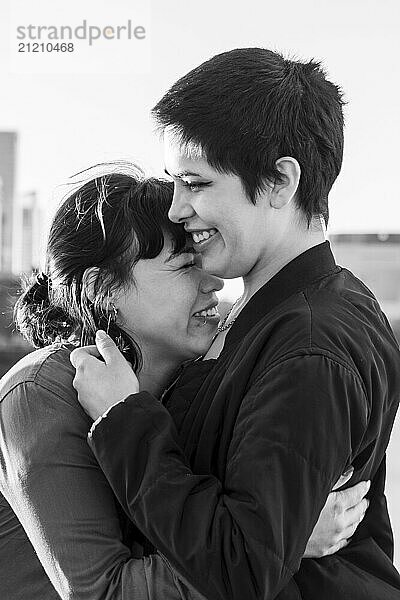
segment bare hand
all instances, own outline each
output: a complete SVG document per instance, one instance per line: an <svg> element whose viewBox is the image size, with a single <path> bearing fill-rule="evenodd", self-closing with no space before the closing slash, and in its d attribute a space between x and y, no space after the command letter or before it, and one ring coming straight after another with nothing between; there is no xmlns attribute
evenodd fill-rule
<svg viewBox="0 0 400 600"><path fill-rule="evenodd" d="M365 498L370 486L370 481L364 482L364 481L354 486L342 491L332 491L329 495L326 503L321 512L307 545L303 558L318 558L336 553L337 551L346 546L364 517L369 504L369 500ZM353 469L350 472L341 477L332 490L335 490L343 485L352 477Z"/></svg>
<svg viewBox="0 0 400 600"><path fill-rule="evenodd" d="M72 384L78 393L78 400L89 416L95 420L106 412L110 407L129 396L139 391L139 382L131 366L118 349L113 340L104 331L98 331L96 335L96 346L88 346L75 349L70 356L70 361L77 371Z"/></svg>

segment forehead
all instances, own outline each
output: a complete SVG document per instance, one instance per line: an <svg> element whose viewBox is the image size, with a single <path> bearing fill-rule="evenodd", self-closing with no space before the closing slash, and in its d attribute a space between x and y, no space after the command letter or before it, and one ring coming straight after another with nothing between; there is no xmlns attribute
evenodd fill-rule
<svg viewBox="0 0 400 600"><path fill-rule="evenodd" d="M188 255L194 253L193 245L191 240L188 236L185 246L178 252L174 252L174 244L171 235L168 233L164 233L164 244L163 248L161 252L158 256L159 261L164 263L168 263L177 260L181 260L181 256L184 259L188 257Z"/></svg>
<svg viewBox="0 0 400 600"><path fill-rule="evenodd" d="M163 144L164 142L164 159L167 172L172 176L177 176L181 177L185 176L192 177L198 176L205 177L213 175L215 176L218 172L209 165L204 154L199 146L192 144L184 144L179 138L176 133L166 129L164 133Z"/></svg>

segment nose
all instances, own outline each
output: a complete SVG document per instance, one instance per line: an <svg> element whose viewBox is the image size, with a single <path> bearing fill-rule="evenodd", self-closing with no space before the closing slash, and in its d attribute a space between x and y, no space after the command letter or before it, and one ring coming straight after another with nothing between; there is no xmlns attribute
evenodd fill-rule
<svg viewBox="0 0 400 600"><path fill-rule="evenodd" d="M177 223L181 223L194 216L195 212L193 208L187 198L185 194L177 188L175 183L173 198L171 206L168 213L169 219L173 222Z"/></svg>
<svg viewBox="0 0 400 600"><path fill-rule="evenodd" d="M200 284L200 288L201 292L205 294L220 291L224 286L224 281L220 278L203 271L203 276Z"/></svg>

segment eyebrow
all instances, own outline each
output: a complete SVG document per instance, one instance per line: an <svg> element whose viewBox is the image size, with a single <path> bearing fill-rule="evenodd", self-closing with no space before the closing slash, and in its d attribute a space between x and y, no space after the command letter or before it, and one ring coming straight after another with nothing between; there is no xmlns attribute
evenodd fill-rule
<svg viewBox="0 0 400 600"><path fill-rule="evenodd" d="M175 177L179 178L191 176L194 177L203 177L203 175L194 172L188 171L184 171L174 174L176 175L171 175L166 168L164 170L165 174L166 174L171 177Z"/></svg>

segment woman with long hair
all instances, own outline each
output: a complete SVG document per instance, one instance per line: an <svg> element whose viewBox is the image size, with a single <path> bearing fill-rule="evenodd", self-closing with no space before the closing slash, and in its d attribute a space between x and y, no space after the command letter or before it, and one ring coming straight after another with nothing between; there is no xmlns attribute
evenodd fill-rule
<svg viewBox="0 0 400 600"><path fill-rule="evenodd" d="M32 278L15 306L16 322L21 332L38 350L25 357L2 379L0 409L2 426L1 443L1 537L0 558L2 575L1 594L3 598L56 598L55 588L62 598L140 598L150 596L180 598L184 588L166 564L127 521L120 509L86 442L89 421L77 401L72 382L74 372L69 360L70 351L79 344L92 342L99 326L105 328L123 351L126 358L157 393L167 384L179 364L203 353L211 343L218 323L215 291L222 287L220 280L203 272L196 264L192 250L187 248L184 229L169 222L167 215L172 195L172 183L155 179L146 179L140 170L132 166L125 172L115 172L92 178L82 185L63 202L54 218L48 240L45 272ZM41 562L54 587L45 575ZM27 538L35 548L38 560Z"/></svg>

